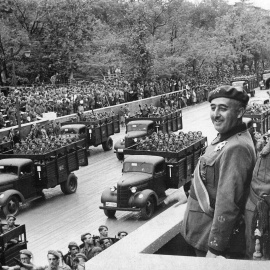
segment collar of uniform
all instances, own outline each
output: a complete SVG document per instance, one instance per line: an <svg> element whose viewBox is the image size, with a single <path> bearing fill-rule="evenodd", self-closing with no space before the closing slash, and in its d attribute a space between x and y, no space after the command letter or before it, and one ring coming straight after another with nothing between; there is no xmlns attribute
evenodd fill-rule
<svg viewBox="0 0 270 270"><path fill-rule="evenodd" d="M245 124L243 123L238 126L234 127L229 131L226 133L222 134L218 134L218 136L213 140L211 144L213 145L226 140L232 136L238 133L245 131L247 129Z"/></svg>

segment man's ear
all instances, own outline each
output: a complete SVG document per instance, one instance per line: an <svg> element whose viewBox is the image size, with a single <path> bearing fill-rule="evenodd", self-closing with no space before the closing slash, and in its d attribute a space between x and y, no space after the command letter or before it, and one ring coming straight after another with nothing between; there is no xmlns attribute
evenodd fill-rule
<svg viewBox="0 0 270 270"><path fill-rule="evenodd" d="M237 117L238 119L243 117L246 110L244 107L240 107L238 110L238 114Z"/></svg>

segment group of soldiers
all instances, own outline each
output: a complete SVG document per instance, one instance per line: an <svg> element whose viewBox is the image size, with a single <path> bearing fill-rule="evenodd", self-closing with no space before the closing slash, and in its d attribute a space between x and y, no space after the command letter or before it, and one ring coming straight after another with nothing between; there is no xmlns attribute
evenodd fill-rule
<svg viewBox="0 0 270 270"><path fill-rule="evenodd" d="M60 124L58 121L55 127L54 127L52 122L49 122L47 126L43 125L32 125L30 132L24 140L14 140L14 137L12 138L14 142L14 148L13 150L14 154L44 154L55 150L68 145L79 140L79 136L76 134L72 135L65 134L61 135Z"/></svg>
<svg viewBox="0 0 270 270"><path fill-rule="evenodd" d="M159 117L165 116L177 111L178 109L176 105L174 105L170 107L169 106L165 108L161 107L157 107L152 104L149 105L149 107L146 103L144 106L139 105L139 111L136 111L134 114L135 117L154 117L158 118Z"/></svg>
<svg viewBox="0 0 270 270"><path fill-rule="evenodd" d="M137 145L136 150L157 151L170 152L178 152L194 143L202 138L203 136L201 131L194 132L190 131L187 133L180 131L178 135L172 132L168 133L163 133L162 131L158 131L158 133L155 132L150 135L152 136L147 137L144 139L139 140Z"/></svg>

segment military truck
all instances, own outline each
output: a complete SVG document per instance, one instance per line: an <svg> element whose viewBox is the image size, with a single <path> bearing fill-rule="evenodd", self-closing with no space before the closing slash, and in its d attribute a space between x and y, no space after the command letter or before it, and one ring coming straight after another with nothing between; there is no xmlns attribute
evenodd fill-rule
<svg viewBox="0 0 270 270"><path fill-rule="evenodd" d="M124 154L129 156L125 158L123 164L122 175L116 185L106 188L101 195L101 204L100 209L103 209L106 216L112 219L115 215L116 211L125 211L140 212L142 219L148 220L152 217L157 206L161 204L166 197L165 191L170 188L178 188L189 182L200 155L205 149L207 142L207 137L203 138L186 148L178 152L170 152L135 150L135 147L133 146L124 150Z"/></svg>
<svg viewBox="0 0 270 270"><path fill-rule="evenodd" d="M260 86L260 90L267 89L269 89L270 87L270 70L264 70L264 72L262 74L262 81L260 81L259 86Z"/></svg>
<svg viewBox="0 0 270 270"><path fill-rule="evenodd" d="M160 130L164 132L164 133L179 130L183 128L182 121L182 110L177 110L177 111L166 116L156 117L150 117L146 118L140 117L129 118L125 121L127 122L126 127L126 133L125 138L121 139L116 142L114 146L116 157L120 160L124 160L124 148L127 148L133 145L137 142L139 138L143 138L146 136L150 136L154 131L158 131Z"/></svg>
<svg viewBox="0 0 270 270"><path fill-rule="evenodd" d="M244 77L236 77L231 81L231 85L237 87L239 87L244 90L253 97L255 96L255 89L257 86L257 80L255 76L246 76Z"/></svg>
<svg viewBox="0 0 270 270"><path fill-rule="evenodd" d="M55 187L55 186L60 185L61 189L64 194L71 194L76 192L77 188L77 178L73 172L74 171L79 169L79 165L87 165L88 163L87 154L84 139L43 154L14 154L12 150L0 154L0 206L5 215L11 214L15 215L18 214L20 203L24 203L35 200L44 196L42 190Z"/></svg>
<svg viewBox="0 0 270 270"><path fill-rule="evenodd" d="M112 149L113 145L113 141L110 136L116 133L120 133L120 128L118 116L113 117L108 117L103 119L92 121L69 121L61 123L61 134L63 135L65 134L71 136L79 136L79 138L84 138L86 141L87 149L91 146L98 147L96 146L102 145L104 151L108 151Z"/></svg>

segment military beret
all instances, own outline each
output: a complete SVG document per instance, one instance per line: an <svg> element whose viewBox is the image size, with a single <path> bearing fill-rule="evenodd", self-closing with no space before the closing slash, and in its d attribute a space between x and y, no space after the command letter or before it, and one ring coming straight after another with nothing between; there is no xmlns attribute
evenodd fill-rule
<svg viewBox="0 0 270 270"><path fill-rule="evenodd" d="M49 250L48 252L48 256L49 254L53 255L58 259L60 259L60 255L57 251L53 250Z"/></svg>
<svg viewBox="0 0 270 270"><path fill-rule="evenodd" d="M68 246L68 248L75 247L77 247L79 250L79 247L77 243L75 242L70 242Z"/></svg>
<svg viewBox="0 0 270 270"><path fill-rule="evenodd" d="M15 221L16 219L16 217L14 215L10 214L6 216L6 220L7 220L12 217L12 219L13 217Z"/></svg>
<svg viewBox="0 0 270 270"><path fill-rule="evenodd" d="M85 238L86 235L91 235L91 233L85 233L81 235L81 241L83 242Z"/></svg>
<svg viewBox="0 0 270 270"><path fill-rule="evenodd" d="M32 252L28 251L30 250L24 249L22 250L20 250L20 254L23 254L29 256L31 258L33 256Z"/></svg>
<svg viewBox="0 0 270 270"><path fill-rule="evenodd" d="M248 95L245 91L240 88L228 85L222 85L211 91L208 98L208 99L210 103L213 99L222 97L232 99L237 100L245 104L247 104L249 100L249 96Z"/></svg>
<svg viewBox="0 0 270 270"><path fill-rule="evenodd" d="M86 256L84 255L86 254L81 253L77 253L76 256L76 258L83 258L86 262L88 260Z"/></svg>

